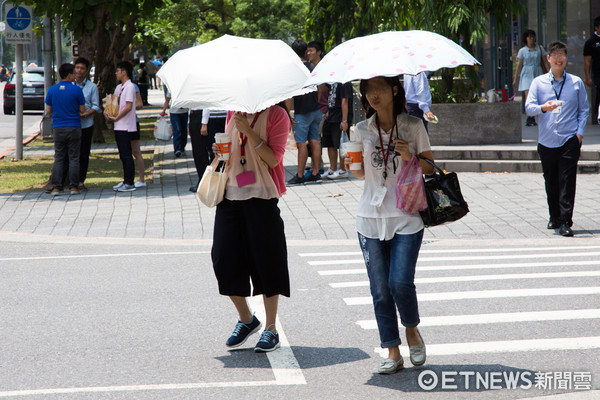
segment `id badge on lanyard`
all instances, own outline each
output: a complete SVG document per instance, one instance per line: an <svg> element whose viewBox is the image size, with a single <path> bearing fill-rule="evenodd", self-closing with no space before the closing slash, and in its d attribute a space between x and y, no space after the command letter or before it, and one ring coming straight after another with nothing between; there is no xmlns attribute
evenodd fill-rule
<svg viewBox="0 0 600 400"><path fill-rule="evenodd" d="M241 187L252 184L256 181L255 176L253 171L249 170L241 173L236 176L236 181L239 187ZM241 156L240 163L245 170L246 159L245 158L245 146L248 140L248 139L243 133L238 131L240 144ZM254 117L250 127L253 128L261 112L258 112Z"/></svg>
<svg viewBox="0 0 600 400"><path fill-rule="evenodd" d="M377 207L381 206L387 193L387 189L385 184L387 177L387 163L391 149L393 140L392 139L394 128L397 128L395 121L390 134L387 150L387 153L384 149L383 139L379 125L378 126L381 149L383 156L383 163L382 184L375 191L370 203L370 205Z"/></svg>

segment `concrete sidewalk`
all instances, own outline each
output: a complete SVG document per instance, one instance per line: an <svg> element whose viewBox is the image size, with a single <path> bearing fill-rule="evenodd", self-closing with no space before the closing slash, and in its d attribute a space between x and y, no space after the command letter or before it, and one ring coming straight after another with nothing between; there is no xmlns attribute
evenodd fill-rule
<svg viewBox="0 0 600 400"><path fill-rule="evenodd" d="M198 180L189 148L181 158L175 158L171 142L144 142L145 150L153 148L155 157L154 181L145 189L127 193L116 193L111 188L93 189L76 196L65 195L53 197L40 191L0 195L0 233L15 233L41 235L141 239L212 240L214 209L205 207L188 188ZM529 173L459 173L463 193L470 207L470 213L460 221L426 230L426 239L497 239L536 238L563 240L578 240L600 237L600 216L598 212L600 192L600 180L595 174L583 174L578 177L577 194L573 228L576 235L574 239L565 239L546 227L548 217L544 183L541 174ZM362 181L351 178L308 185L291 187L279 202L288 240L352 240L356 239L355 216L363 185ZM287 181L295 173L297 162L297 150L287 150L284 159ZM28 148L25 155L40 154L47 150ZM160 92L152 90L154 96L153 105L162 100ZM116 151L116 148L94 146L94 151ZM158 115L159 110L155 107L144 111L149 116ZM535 142L521 145L535 146Z"/></svg>
<svg viewBox="0 0 600 400"><path fill-rule="evenodd" d="M197 179L190 150L180 158L175 158L171 144L158 143L154 145L155 157L154 182L144 189L126 193L116 193L110 188L92 189L77 196L66 195L53 197L40 191L0 195L0 233L16 233L40 235L117 238L196 240L212 240L214 209L205 207L188 189ZM547 209L543 180L541 174L521 173L461 173L459 176L463 193L472 211L460 221L426 230L426 239L501 239L532 238L564 240L577 240L600 237L600 216L597 211L600 192L600 179L595 175L579 175L574 222L575 239L565 239L557 235L555 231L546 229ZM362 191L363 182L352 178L288 188L288 192L279 202L288 240L355 240L355 214ZM297 152L290 150L285 153L286 179L290 179L295 170Z"/></svg>

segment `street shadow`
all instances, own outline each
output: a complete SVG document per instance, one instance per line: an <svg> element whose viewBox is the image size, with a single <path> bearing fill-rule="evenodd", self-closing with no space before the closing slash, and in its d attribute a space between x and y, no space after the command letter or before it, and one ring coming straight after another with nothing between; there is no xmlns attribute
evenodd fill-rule
<svg viewBox="0 0 600 400"><path fill-rule="evenodd" d="M480 392L506 389L517 390L531 388L535 383L536 371L511 367L498 364L444 365L433 365L429 364L421 367L410 367L391 375L381 375L376 373L367 381L366 385L381 387L406 392Z"/></svg>
<svg viewBox="0 0 600 400"><path fill-rule="evenodd" d="M354 362L370 358L370 356L362 350L358 348L345 348L292 346L292 350L297 361L301 369L305 369L316 368ZM248 347L229 351L228 355L217 357L215 358L222 362L225 368L271 368L270 364L267 357L261 357L254 352L253 348Z"/></svg>
<svg viewBox="0 0 600 400"><path fill-rule="evenodd" d="M369 354L358 348L346 348L324 347L291 346L293 351L299 364L302 369L316 368L354 362L370 358Z"/></svg>

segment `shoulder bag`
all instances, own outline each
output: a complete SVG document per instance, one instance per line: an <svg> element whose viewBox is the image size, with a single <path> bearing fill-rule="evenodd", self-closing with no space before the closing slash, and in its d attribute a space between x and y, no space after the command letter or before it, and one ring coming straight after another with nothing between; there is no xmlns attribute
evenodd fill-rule
<svg viewBox="0 0 600 400"><path fill-rule="evenodd" d="M540 54L540 58L541 68L544 74L548 73L549 71L546 60L544 58L541 45L539 45Z"/></svg>
<svg viewBox="0 0 600 400"><path fill-rule="evenodd" d="M421 211L420 214L426 227L430 227L449 223L458 220L463 217L469 212L468 205L464 199L461 192L457 174L453 172L446 173L432 161L425 159L428 162L438 171L433 174L424 178L425 193L428 207L425 211Z"/></svg>

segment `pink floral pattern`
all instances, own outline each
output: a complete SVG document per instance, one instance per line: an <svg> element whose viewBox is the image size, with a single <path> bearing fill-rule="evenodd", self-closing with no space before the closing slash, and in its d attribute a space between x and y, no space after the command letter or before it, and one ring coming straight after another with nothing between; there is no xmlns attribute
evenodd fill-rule
<svg viewBox="0 0 600 400"><path fill-rule="evenodd" d="M399 31L397 32L388 32L352 39L341 44L328 53L313 71L304 86L308 86L322 83L345 82L381 75L391 76L405 73L414 74L424 71L432 71L446 67L455 67L461 65L474 65L479 63L472 55L451 40L435 33L426 31Z"/></svg>

